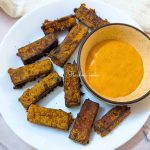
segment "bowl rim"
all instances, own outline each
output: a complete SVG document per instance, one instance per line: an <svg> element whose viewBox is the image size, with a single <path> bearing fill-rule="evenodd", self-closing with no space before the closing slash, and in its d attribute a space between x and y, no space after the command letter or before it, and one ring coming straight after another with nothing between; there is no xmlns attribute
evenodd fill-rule
<svg viewBox="0 0 150 150"><path fill-rule="evenodd" d="M133 26L128 24L122 23L109 23L111 24L107 24L97 28L92 31L88 34L86 36L83 40L79 48L77 60L77 64L78 68L79 76L84 85L88 91L89 91L95 96L99 99L100 99L108 103L113 104L130 104L135 103L143 99L149 95L150 94L150 90L146 93L140 97L132 100L130 101L125 102L121 102L113 101L100 95L99 95L95 92L92 89L87 83L83 76L82 77L82 73L80 63L80 58L82 49L84 45L90 36L96 32L97 31L103 28L114 25L120 25L129 27L135 29L136 31L142 33L150 42L150 37L145 33L141 30L136 27Z"/></svg>

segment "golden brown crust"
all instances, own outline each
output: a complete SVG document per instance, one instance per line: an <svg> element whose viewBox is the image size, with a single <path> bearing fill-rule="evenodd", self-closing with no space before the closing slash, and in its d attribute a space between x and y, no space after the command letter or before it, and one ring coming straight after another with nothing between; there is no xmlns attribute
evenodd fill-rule
<svg viewBox="0 0 150 150"><path fill-rule="evenodd" d="M36 78L48 75L52 70L53 68L53 66L50 60L48 59L44 59L46 60L39 61L35 63L14 69L10 68L8 71L9 74L14 85L14 88L21 88L24 84L25 86L25 83L35 80Z"/></svg>
<svg viewBox="0 0 150 150"><path fill-rule="evenodd" d="M84 144L88 144L89 142L90 135L93 124L97 114L99 108L99 104L87 99L88 100L85 100L84 104L83 104L79 114L78 115L76 119L72 130L71 130L69 138L79 143Z"/></svg>
<svg viewBox="0 0 150 150"><path fill-rule="evenodd" d="M90 9L92 8L88 9L86 6L86 4L80 4L82 5L78 8L74 9L75 14L78 19L84 24L90 28L95 29L102 26L106 24L108 24L110 23L106 20L101 19L103 18L98 17L94 9Z"/></svg>
<svg viewBox="0 0 150 150"><path fill-rule="evenodd" d="M18 49L18 51L17 55L21 57L22 60L25 65L28 64L32 63L36 60L37 60L43 56L47 54L54 48L58 45L58 41L55 35L54 34L50 34L32 43Z"/></svg>
<svg viewBox="0 0 150 150"><path fill-rule="evenodd" d="M66 107L70 107L80 105L81 97L80 86L80 82L78 74L77 64L76 63L72 64L67 63L69 64L65 64L64 69L64 85L65 99L65 103Z"/></svg>
<svg viewBox="0 0 150 150"><path fill-rule="evenodd" d="M77 25L73 27L64 40L60 45L59 47L51 51L49 57L50 55L51 60L56 64L59 66L63 67L66 62L70 57L73 53L81 41L85 36L88 32L88 29L82 25L81 24L77 24Z"/></svg>
<svg viewBox="0 0 150 150"><path fill-rule="evenodd" d="M72 27L76 25L76 19L74 15L69 15L71 16L66 16L62 18L52 21L45 20L45 21L42 26L43 27L41 27L44 33L46 34L55 33L61 31L63 31L67 29L71 29Z"/></svg>
<svg viewBox="0 0 150 150"><path fill-rule="evenodd" d="M30 89L27 89L19 99L19 100L22 104L24 106L27 110L30 105L35 103L45 96L50 92L56 87L61 84L62 80L62 78L55 72L50 73L48 76L47 76L44 78L34 86Z"/></svg>
<svg viewBox="0 0 150 150"><path fill-rule="evenodd" d="M42 107L32 104L29 108L28 110L28 114L27 117L28 121L32 122L33 123L42 125L50 127L55 128L62 130L66 130L65 131L69 130L69 128L72 122L72 117L71 113L68 113L62 110L53 109Z"/></svg>
<svg viewBox="0 0 150 150"><path fill-rule="evenodd" d="M109 133L124 120L130 113L130 107L124 106L116 106L103 116L100 120L96 121L95 125L94 126L95 131L102 136L102 137L107 135Z"/></svg>

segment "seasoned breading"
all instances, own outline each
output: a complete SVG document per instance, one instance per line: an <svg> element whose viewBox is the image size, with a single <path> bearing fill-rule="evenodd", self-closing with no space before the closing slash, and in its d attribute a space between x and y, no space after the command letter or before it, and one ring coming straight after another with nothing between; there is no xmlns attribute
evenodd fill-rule
<svg viewBox="0 0 150 150"><path fill-rule="evenodd" d="M95 131L102 136L102 137L107 135L109 133L124 120L130 113L130 107L124 106L116 106L103 116L100 120L96 121L95 125L94 126Z"/></svg>
<svg viewBox="0 0 150 150"><path fill-rule="evenodd" d="M19 99L19 100L22 104L24 106L27 110L30 105L35 103L45 96L50 92L56 87L61 84L62 80L62 78L55 72L50 73L48 76L47 76L44 78L34 86L30 89L27 89Z"/></svg>
<svg viewBox="0 0 150 150"><path fill-rule="evenodd" d="M41 107L33 104L29 107L28 112L27 118L28 120L29 121L33 123L42 125L50 127L55 128L62 130L66 130L65 131L69 130L69 128L73 120L72 117L71 113L68 113L64 111L59 109L57 110L58 109L53 109Z"/></svg>
<svg viewBox="0 0 150 150"><path fill-rule="evenodd" d="M18 49L18 53L17 54L22 60L25 65L28 64L32 63L42 57L47 54L54 48L58 45L58 41L55 35L54 34L50 34L32 43Z"/></svg>
<svg viewBox="0 0 150 150"><path fill-rule="evenodd" d="M74 15L68 15L70 16L66 16L62 18L52 21L45 20L45 21L42 26L43 27L41 27L44 33L46 34L55 33L61 31L63 31L67 29L71 29L72 27L76 25L76 19Z"/></svg>
<svg viewBox="0 0 150 150"><path fill-rule="evenodd" d="M36 78L48 75L52 70L53 68L53 66L50 60L48 59L44 59L46 60L39 61L35 63L28 65L23 66L15 69L10 68L9 70L8 68L8 72L14 85L14 88L21 88L24 84L25 86L25 83L35 80Z"/></svg>
<svg viewBox="0 0 150 150"><path fill-rule="evenodd" d="M99 104L92 101L88 99L86 100L85 100L84 104L83 104L79 114L78 115L76 119L73 127L70 133L70 134L69 138L73 140L82 144L88 144L89 142L90 135L93 124L97 114L99 108Z"/></svg>
<svg viewBox="0 0 150 150"><path fill-rule="evenodd" d="M78 8L75 8L74 11L77 18L84 24L90 28L95 29L102 26L106 24L110 24L109 23L106 19L104 21L102 18L98 17L94 9L90 9L92 8L88 9L86 6L86 4L80 4L82 5Z"/></svg>
<svg viewBox="0 0 150 150"><path fill-rule="evenodd" d="M72 64L68 64L70 63L66 64L65 63L64 70L64 85L65 99L65 103L66 107L70 107L78 105L80 105L81 97L80 86L80 82L78 74L77 64L76 63Z"/></svg>
<svg viewBox="0 0 150 150"><path fill-rule="evenodd" d="M63 67L66 62L70 57L73 53L81 41L85 36L88 32L88 29L82 25L81 24L77 24L77 25L73 27L64 40L60 45L59 47L55 49L50 52L50 57L53 62L59 66Z"/></svg>

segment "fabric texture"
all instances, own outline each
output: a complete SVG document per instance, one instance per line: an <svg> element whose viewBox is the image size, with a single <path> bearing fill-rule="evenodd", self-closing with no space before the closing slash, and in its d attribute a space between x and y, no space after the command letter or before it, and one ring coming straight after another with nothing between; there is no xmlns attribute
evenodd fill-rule
<svg viewBox="0 0 150 150"><path fill-rule="evenodd" d="M150 0L99 0L105 2L121 9L125 11L135 19L144 30L144 31L149 32L150 32ZM18 17L22 16L31 10L49 2L56 1L58 0L0 0L0 6L6 13L12 17Z"/></svg>
<svg viewBox="0 0 150 150"><path fill-rule="evenodd" d="M150 32L150 22L149 24L150 18L150 0L113 0L99 0L107 3L119 8L125 11L135 19L141 26L146 32ZM51 2L56 1L58 0L0 0L0 6L6 13L12 17L18 17L22 16L31 10L38 7L42 5Z"/></svg>

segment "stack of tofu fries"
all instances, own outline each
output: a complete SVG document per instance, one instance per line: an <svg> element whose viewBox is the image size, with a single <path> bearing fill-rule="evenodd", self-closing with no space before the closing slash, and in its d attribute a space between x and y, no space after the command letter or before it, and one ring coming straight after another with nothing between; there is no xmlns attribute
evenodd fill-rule
<svg viewBox="0 0 150 150"><path fill-rule="evenodd" d="M80 89L80 81L78 73L77 64L75 63L67 63L67 61L76 49L79 44L84 37L88 34L88 30L91 29L92 30L109 23L108 21L98 17L94 9L87 8L85 4L81 4L79 8L74 9L74 15L70 15L53 21L45 20L41 28L46 36L30 44L23 47L19 48L17 54L21 59L24 64L24 66L15 69L11 68L8 71L15 88L20 88L28 82L30 82L40 77L43 78L31 88L26 90L19 99L19 100L27 112L27 120L33 123L43 125L62 130L69 131L70 125L74 122L73 127L70 132L69 138L79 143L84 144L89 143L90 135L93 124L96 132L103 136L107 135L111 131L127 116L128 116L130 112L130 108L126 106L116 106L101 118L94 123L97 114L99 109L99 104L90 100L91 99L86 99L83 104L80 111L75 119L73 119L71 113L68 113L60 109L55 109L42 107L35 104L58 86L63 86L62 77L60 77L56 71L54 71L52 62L61 67L64 67L64 84L65 102L65 106L69 108L71 107L80 105L82 95ZM62 43L58 44L57 35L58 32L64 31L65 30L69 30L69 32L65 38ZM43 60L37 61L39 59L43 57L43 56L47 56L51 57Z"/></svg>

